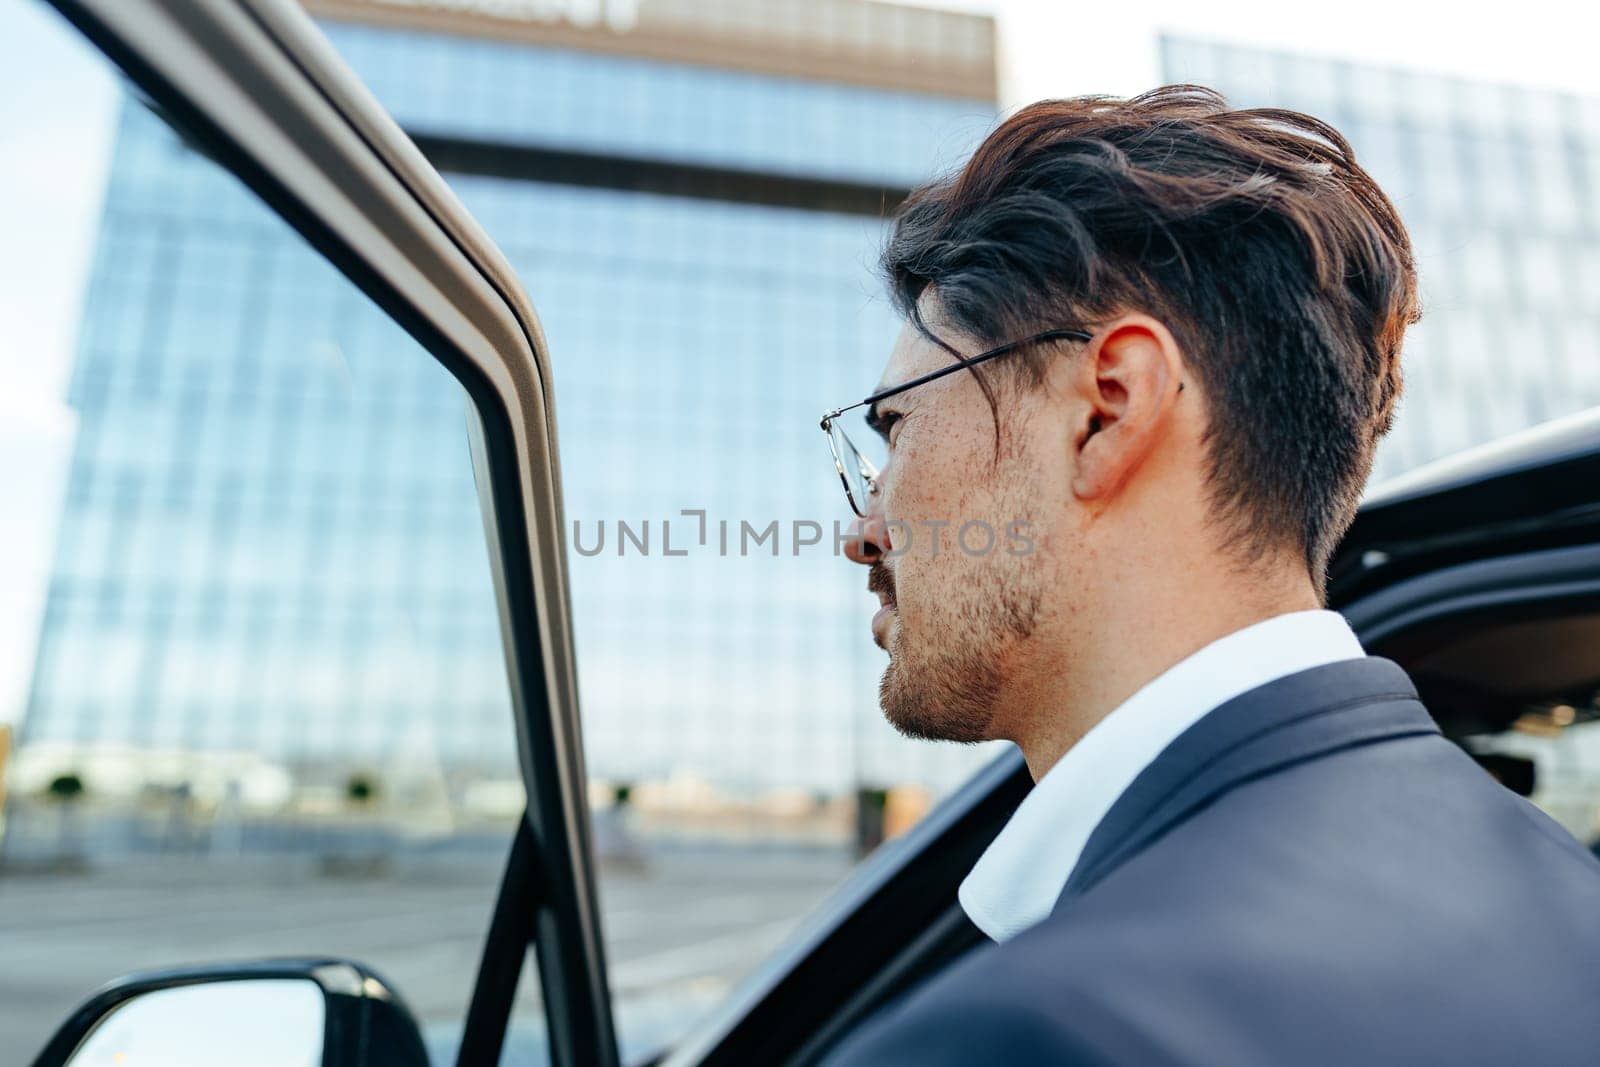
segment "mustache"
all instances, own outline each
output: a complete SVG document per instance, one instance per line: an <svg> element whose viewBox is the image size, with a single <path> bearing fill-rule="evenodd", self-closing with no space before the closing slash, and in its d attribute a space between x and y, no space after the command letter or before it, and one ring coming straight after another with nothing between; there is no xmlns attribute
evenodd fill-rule
<svg viewBox="0 0 1600 1067"><path fill-rule="evenodd" d="M886 594L890 604L896 602L894 577L886 564L879 562L871 565L869 571L867 588L870 593L877 594Z"/></svg>

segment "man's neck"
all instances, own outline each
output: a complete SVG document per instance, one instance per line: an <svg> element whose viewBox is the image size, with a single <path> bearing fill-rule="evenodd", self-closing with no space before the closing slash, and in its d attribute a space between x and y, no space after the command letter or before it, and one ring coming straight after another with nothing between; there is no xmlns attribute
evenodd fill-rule
<svg viewBox="0 0 1600 1067"><path fill-rule="evenodd" d="M1095 613L1090 629L1041 645L1035 661L1017 674L1029 680L1005 696L1005 705L1028 712L1015 716L1009 734L1021 749L1035 782L1092 728L1135 693L1175 665L1227 635L1279 615L1322 607L1309 578L1291 576L1268 596L1257 582L1248 589L1194 591L1194 582L1163 582L1166 596L1120 593L1111 599L1121 610Z"/></svg>

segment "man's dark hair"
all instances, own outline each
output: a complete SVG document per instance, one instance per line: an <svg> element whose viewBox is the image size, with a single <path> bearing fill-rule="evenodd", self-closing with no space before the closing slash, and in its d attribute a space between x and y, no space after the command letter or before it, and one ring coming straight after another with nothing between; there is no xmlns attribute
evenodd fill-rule
<svg viewBox="0 0 1600 1067"><path fill-rule="evenodd" d="M1003 121L958 173L918 189L900 209L882 261L897 308L931 337L917 302L931 288L941 322L984 344L997 345L1041 329L1084 324L1136 309L1160 318L1171 330L1209 399L1208 438L1211 496L1227 530L1249 554L1289 547L1301 552L1318 580L1355 512L1378 440L1388 430L1400 387L1400 341L1419 311L1411 244L1397 212L1336 129L1308 115L1277 109L1232 110L1214 90L1172 85L1130 99L1087 97L1039 102ZM1051 352L1036 348L1013 358L1037 383Z"/></svg>

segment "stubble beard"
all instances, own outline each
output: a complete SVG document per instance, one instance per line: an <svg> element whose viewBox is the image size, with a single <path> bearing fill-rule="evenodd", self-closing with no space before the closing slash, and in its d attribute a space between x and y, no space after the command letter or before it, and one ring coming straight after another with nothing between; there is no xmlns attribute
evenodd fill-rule
<svg viewBox="0 0 1600 1067"><path fill-rule="evenodd" d="M994 739L994 717L1018 649L1034 634L1043 598L1043 585L1035 558L1011 556L1002 547L991 555L972 561L972 572L955 581L937 609L924 603L916 614L918 632L908 630L903 616L897 618L888 642L890 661L880 681L880 703L887 720L902 734L915 739L970 743Z"/></svg>

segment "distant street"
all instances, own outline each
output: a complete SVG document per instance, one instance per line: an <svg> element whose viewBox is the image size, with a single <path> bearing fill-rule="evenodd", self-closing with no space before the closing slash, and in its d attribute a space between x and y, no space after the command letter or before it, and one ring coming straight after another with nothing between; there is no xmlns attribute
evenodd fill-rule
<svg viewBox="0 0 1600 1067"><path fill-rule="evenodd" d="M194 962L294 955L343 955L372 965L397 987L430 1032L450 1031L464 1018L499 877L499 860L476 856L399 861L380 876L325 876L309 858L221 861L142 858L80 875L0 876L0 1045L5 1063L25 1063L78 1002L100 983L130 971ZM624 1045L638 1046L680 1032L771 951L847 872L850 863L841 852L722 849L657 853L639 870L608 870L602 874L602 912ZM537 1022L540 1000L529 970L519 990L517 1022Z"/></svg>

